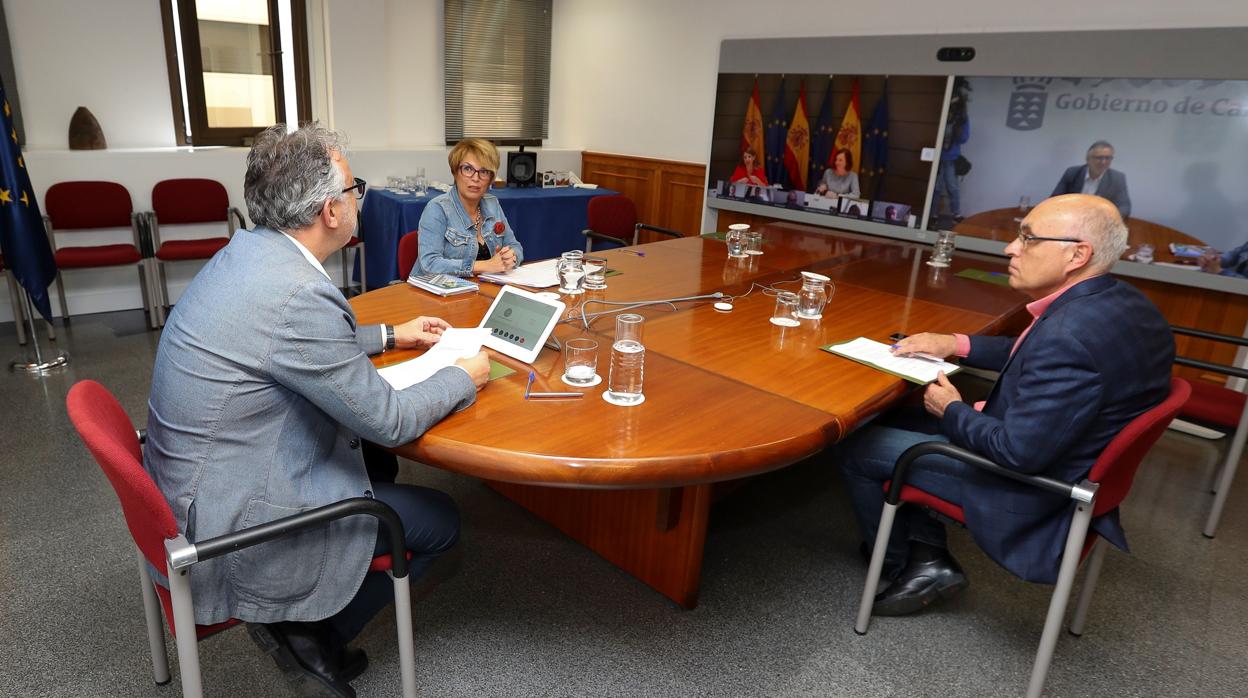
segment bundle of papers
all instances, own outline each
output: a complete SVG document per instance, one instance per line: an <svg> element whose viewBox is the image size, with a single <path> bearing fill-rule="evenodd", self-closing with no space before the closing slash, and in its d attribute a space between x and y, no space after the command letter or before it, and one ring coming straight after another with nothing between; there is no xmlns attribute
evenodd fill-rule
<svg viewBox="0 0 1248 698"><path fill-rule="evenodd" d="M841 344L820 347L827 351L920 384L926 384L935 381L939 372L950 375L959 370L959 366L939 359L935 357L925 358L892 354L890 345L861 337Z"/></svg>
<svg viewBox="0 0 1248 698"><path fill-rule="evenodd" d="M443 368L453 365L455 361L461 358L469 358L481 351L481 346L490 335L490 328L450 328L445 331L438 342L422 355L413 359L379 369L378 373L396 390L401 390L427 379Z"/></svg>
<svg viewBox="0 0 1248 698"><path fill-rule="evenodd" d="M478 275L480 279L499 284L510 284L534 288L544 288L559 285L556 267L559 259L551 259L523 265L505 273L483 273Z"/></svg>

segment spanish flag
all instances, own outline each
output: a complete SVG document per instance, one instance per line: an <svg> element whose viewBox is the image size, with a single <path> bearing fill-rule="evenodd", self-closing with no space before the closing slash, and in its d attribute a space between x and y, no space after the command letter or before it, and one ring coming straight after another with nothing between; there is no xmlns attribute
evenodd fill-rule
<svg viewBox="0 0 1248 698"><path fill-rule="evenodd" d="M850 104L847 109L836 137L834 151L830 154L828 165L831 166L837 150L848 150L852 157L852 171L859 172L862 138L860 116L860 85L858 79L854 79L852 87L852 95Z"/></svg>
<svg viewBox="0 0 1248 698"><path fill-rule="evenodd" d="M756 162L758 167L763 167L765 162L765 153L763 133L763 124L757 79L754 83L753 92L748 105L743 128L741 147L742 152L749 150L755 154Z"/></svg>
<svg viewBox="0 0 1248 698"><path fill-rule="evenodd" d="M803 81L800 86L798 99L794 115L787 133L785 148L784 160L791 188L805 192L806 188L809 161L810 141L809 124L806 111L806 95Z"/></svg>

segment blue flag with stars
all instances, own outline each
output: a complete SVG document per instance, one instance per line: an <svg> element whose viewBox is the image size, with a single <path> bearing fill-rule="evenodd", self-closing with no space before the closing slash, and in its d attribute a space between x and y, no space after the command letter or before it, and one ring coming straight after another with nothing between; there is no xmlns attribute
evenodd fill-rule
<svg viewBox="0 0 1248 698"><path fill-rule="evenodd" d="M811 149L809 165L810 173L807 180L810 184L809 190L817 188L821 181L824 171L828 166L828 161L830 157L838 128L834 125L832 107L833 90L830 79L825 94L816 126L812 131Z"/></svg>
<svg viewBox="0 0 1248 698"><path fill-rule="evenodd" d="M863 167L861 172L873 180L874 188L870 198L875 199L881 198L883 191L883 176L887 167L889 118L888 99L888 84L886 80L879 100L868 125L864 131L863 144Z"/></svg>
<svg viewBox="0 0 1248 698"><path fill-rule="evenodd" d="M783 184L786 177L786 170L784 160L785 147L789 125L789 120L786 115L784 92L784 80L782 77L779 89L773 104L766 132L765 143L766 156L765 171L768 182L772 184Z"/></svg>
<svg viewBox="0 0 1248 698"><path fill-rule="evenodd" d="M48 287L56 277L56 264L19 145L10 107L1 81L0 100L3 104L2 117L3 135L0 139L0 249L4 256L4 263L27 293L35 307L46 320L51 321L52 317Z"/></svg>

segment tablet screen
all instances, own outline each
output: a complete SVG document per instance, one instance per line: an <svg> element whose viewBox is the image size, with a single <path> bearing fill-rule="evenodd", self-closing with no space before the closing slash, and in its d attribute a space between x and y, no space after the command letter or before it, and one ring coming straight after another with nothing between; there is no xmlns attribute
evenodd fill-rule
<svg viewBox="0 0 1248 698"><path fill-rule="evenodd" d="M560 313L560 309L554 306L516 293L501 293L490 313L480 325L490 329L492 336L527 352L541 347L541 343L552 318Z"/></svg>

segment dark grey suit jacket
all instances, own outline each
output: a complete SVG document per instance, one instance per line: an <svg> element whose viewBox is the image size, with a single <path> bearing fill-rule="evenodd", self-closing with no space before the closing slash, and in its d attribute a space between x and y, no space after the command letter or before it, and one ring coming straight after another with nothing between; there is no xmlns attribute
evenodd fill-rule
<svg viewBox="0 0 1248 698"><path fill-rule="evenodd" d="M1108 169L1102 177L1097 188L1096 195L1109 200L1117 206L1121 215L1124 220L1128 218L1131 210L1131 203L1128 193L1126 179L1124 174L1114 169ZM1087 165L1070 167L1064 173L1050 196L1082 193L1087 174Z"/></svg>

